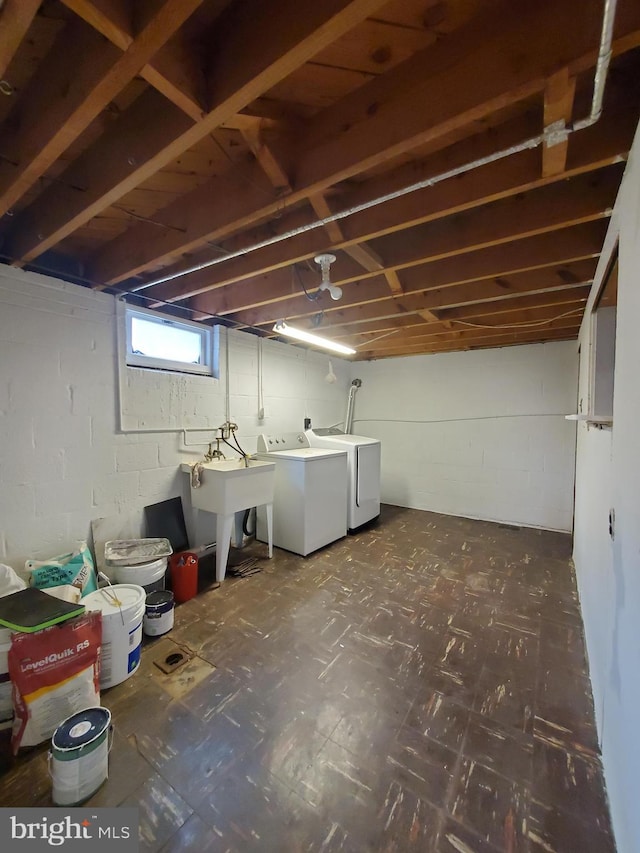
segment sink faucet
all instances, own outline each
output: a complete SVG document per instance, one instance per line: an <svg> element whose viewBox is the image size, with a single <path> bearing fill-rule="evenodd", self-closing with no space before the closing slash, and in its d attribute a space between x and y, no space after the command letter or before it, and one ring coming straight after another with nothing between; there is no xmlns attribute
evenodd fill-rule
<svg viewBox="0 0 640 853"><path fill-rule="evenodd" d="M221 459L225 458L224 454L220 450L220 438L216 438L216 445L217 445L215 450L212 449L212 443L209 443L208 447L208 451L205 453L204 458L207 462L209 462L216 458Z"/></svg>

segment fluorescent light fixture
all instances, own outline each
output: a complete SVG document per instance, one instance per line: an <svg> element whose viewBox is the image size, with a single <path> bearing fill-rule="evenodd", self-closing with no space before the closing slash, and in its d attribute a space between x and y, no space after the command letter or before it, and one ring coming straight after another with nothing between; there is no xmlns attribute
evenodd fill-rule
<svg viewBox="0 0 640 853"><path fill-rule="evenodd" d="M273 326L273 331L277 333L305 343L307 343L342 354L349 355L355 354L356 350L318 335L287 325L284 320L280 320Z"/></svg>

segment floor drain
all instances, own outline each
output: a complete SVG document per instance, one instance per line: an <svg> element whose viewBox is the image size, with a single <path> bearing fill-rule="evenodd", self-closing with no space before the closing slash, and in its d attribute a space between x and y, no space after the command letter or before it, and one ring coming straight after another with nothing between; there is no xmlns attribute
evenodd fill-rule
<svg viewBox="0 0 640 853"><path fill-rule="evenodd" d="M185 650L168 653L153 660L153 662L164 674L171 674L190 660L193 655Z"/></svg>

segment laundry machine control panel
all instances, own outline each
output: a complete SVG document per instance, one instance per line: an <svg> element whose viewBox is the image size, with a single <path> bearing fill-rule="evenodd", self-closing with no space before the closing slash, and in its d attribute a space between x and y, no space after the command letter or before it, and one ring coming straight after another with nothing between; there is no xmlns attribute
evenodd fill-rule
<svg viewBox="0 0 640 853"><path fill-rule="evenodd" d="M303 447L310 447L308 437L303 433L297 432L295 433L285 433L269 435L264 434L258 435L257 446L258 453L296 449Z"/></svg>

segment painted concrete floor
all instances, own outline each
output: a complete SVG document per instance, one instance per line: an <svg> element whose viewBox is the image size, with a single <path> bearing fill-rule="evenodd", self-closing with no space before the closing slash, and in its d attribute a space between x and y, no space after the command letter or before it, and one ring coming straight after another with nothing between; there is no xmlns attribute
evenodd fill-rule
<svg viewBox="0 0 640 853"><path fill-rule="evenodd" d="M606 853L614 850L599 758L569 537L386 506L377 525L304 559L279 550L258 575L225 583L176 608L176 627L167 637L145 643L142 667L128 681L103 693L102 701L113 713L115 732L109 779L89 803L96 805L139 806L143 851L434 851L438 853L539 853ZM0 781L0 806L49 804L50 788L44 747L21 759ZM153 664L176 650L178 644L193 658L169 677ZM263 556L267 547L256 542L237 554Z"/></svg>

